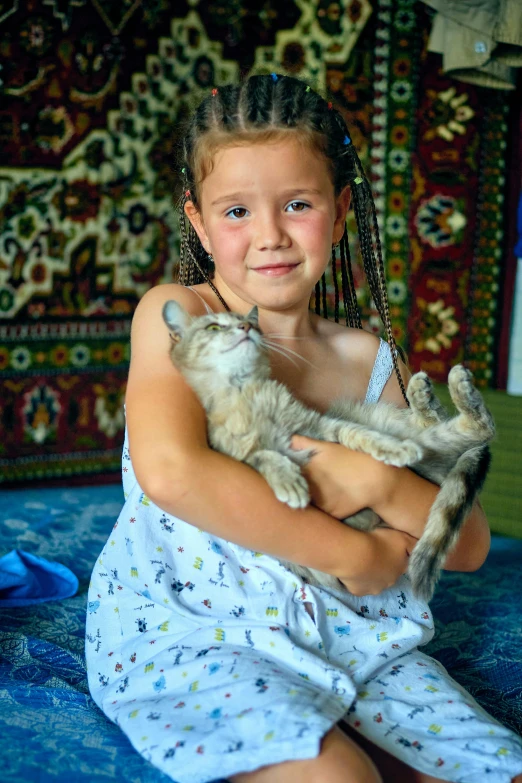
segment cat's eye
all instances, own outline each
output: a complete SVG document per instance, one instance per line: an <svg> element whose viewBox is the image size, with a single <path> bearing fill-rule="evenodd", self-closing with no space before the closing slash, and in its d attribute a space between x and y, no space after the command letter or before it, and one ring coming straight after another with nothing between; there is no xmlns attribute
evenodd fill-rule
<svg viewBox="0 0 522 783"><path fill-rule="evenodd" d="M206 325L206 330L222 330L223 327L216 323L212 323L207 326Z"/></svg>

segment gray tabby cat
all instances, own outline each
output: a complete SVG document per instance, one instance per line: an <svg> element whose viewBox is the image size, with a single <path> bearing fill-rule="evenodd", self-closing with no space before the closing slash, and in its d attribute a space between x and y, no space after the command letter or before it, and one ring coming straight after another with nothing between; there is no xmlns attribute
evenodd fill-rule
<svg viewBox="0 0 522 783"><path fill-rule="evenodd" d="M488 443L494 435L494 424L481 396L473 385L471 373L459 365L452 368L448 378L450 395L460 415L450 419L433 393L429 378L422 371L411 378L406 391L411 408L401 409L386 403L371 404L352 400L339 401L324 415L310 409L294 398L286 386L270 378L269 352L258 325L257 307L244 317L233 313L218 313L192 317L172 299L163 306L163 318L170 331L172 361L198 396L207 414L208 437L211 447L253 467L265 478L279 500L294 508L304 508L310 501L309 488L301 470L313 454L311 450L294 451L290 445L292 434L299 434L322 440L338 442L352 449L364 452L390 465L411 467L415 472L441 486L423 533L410 558L408 571L414 592L421 598L428 599L432 596L444 559L456 542L462 524L485 480L490 458ZM312 584L338 590L346 589L335 576L282 560L286 567ZM370 530L382 522L372 510L366 509L342 521L358 529Z"/></svg>

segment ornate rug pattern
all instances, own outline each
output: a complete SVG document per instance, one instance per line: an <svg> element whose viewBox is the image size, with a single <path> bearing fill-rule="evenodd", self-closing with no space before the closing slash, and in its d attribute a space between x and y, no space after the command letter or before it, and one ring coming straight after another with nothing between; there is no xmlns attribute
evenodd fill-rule
<svg viewBox="0 0 522 783"><path fill-rule="evenodd" d="M47 0L42 5L25 0L0 0L0 139L0 479L5 485L78 476L95 483L118 471L124 423L122 409L128 364L130 320L137 301L150 286L174 279L179 242L174 203L180 184L174 161L180 122L207 90L251 72L287 71L327 89L352 128L352 136L373 181L389 280L389 294L396 337L409 352L412 369L426 368L436 380L444 380L449 366L464 355L483 386L495 379L491 345L501 293L497 283L504 229L497 215L503 192L507 97L443 79L424 50L430 16L412 0L341 0L293 0L289 3L180 0L173 19L169 0L108 0ZM380 333L381 326L357 262L353 265L365 327ZM348 229L356 252L356 236L351 216ZM328 299L333 306L333 284L329 280Z"/></svg>

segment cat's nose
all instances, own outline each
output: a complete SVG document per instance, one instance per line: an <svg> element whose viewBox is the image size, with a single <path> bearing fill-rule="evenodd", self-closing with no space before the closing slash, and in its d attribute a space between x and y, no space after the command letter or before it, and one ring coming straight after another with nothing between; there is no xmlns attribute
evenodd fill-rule
<svg viewBox="0 0 522 783"><path fill-rule="evenodd" d="M248 333L251 330L252 326L253 325L247 322L243 322L238 325L239 330L240 329L243 330Z"/></svg>

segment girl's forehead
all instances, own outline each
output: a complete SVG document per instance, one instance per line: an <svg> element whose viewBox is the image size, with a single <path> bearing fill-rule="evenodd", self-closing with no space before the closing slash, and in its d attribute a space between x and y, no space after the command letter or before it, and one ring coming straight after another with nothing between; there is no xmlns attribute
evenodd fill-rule
<svg viewBox="0 0 522 783"><path fill-rule="evenodd" d="M204 190L226 188L233 185L237 188L274 187L280 185L305 187L313 183L325 186L331 182L328 164L324 156L317 150L295 138L287 138L274 141L243 144L218 148L213 155L211 170L202 182Z"/></svg>

